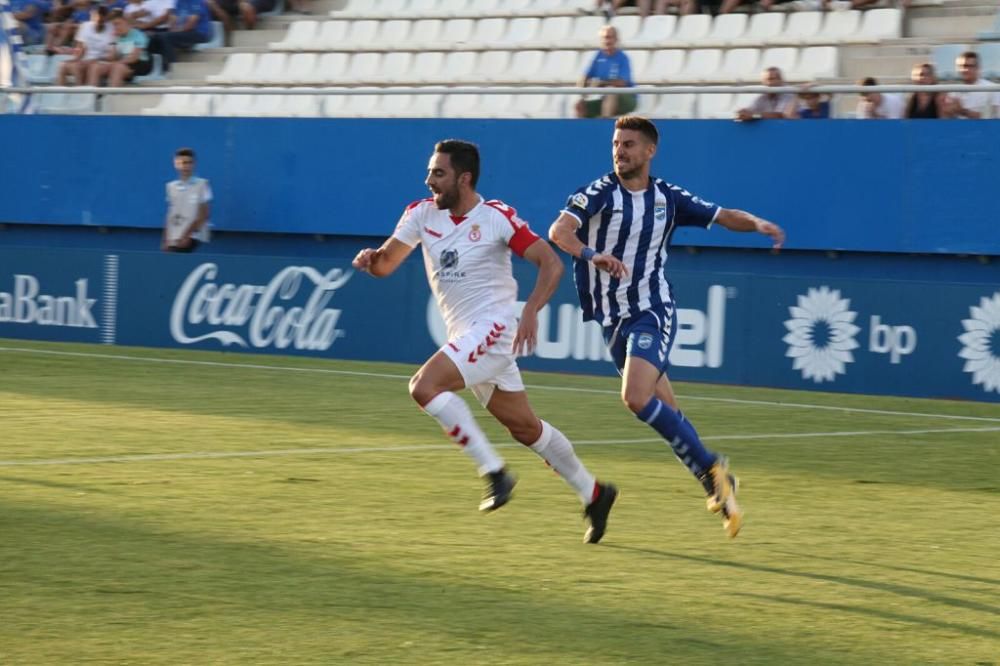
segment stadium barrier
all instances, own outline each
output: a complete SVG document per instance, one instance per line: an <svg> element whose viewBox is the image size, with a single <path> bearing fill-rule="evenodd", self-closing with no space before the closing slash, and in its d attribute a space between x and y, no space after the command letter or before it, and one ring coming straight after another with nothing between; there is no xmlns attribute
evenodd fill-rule
<svg viewBox="0 0 1000 666"><path fill-rule="evenodd" d="M202 252L192 255L0 246L0 337L158 347L287 354L325 358L420 362L444 342L443 326L430 297L419 258L415 254L390 279L378 280L352 271L349 260L358 243L338 245L329 258L224 255ZM671 357L675 379L803 389L1000 401L1000 289L987 268L963 281L929 274L925 266L914 266L908 279L885 280L872 266L802 270L801 261L754 252L745 258L713 257L710 250L696 262L680 260L672 275L679 302L679 327ZM566 278L540 317L539 348L522 362L525 369L610 374L598 325L581 323L571 279ZM533 282L533 267L516 261L523 295Z"/></svg>

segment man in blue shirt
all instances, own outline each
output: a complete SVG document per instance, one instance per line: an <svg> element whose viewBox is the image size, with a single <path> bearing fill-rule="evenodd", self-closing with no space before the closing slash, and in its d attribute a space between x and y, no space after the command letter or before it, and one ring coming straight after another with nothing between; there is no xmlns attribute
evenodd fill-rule
<svg viewBox="0 0 1000 666"><path fill-rule="evenodd" d="M670 238L677 226L710 227L714 222L733 231L756 231L770 237L777 249L783 244L784 232L776 225L744 211L722 208L650 175L650 163L656 152L659 135L653 122L637 116L623 116L616 121L612 144L614 171L576 190L549 231L550 239L574 258L574 275L584 319L597 321L603 328L611 356L623 378L622 397L627 407L640 419L655 429L669 444L678 458L704 485L709 511L722 514L727 535L734 538L741 528L743 514L736 501L737 479L729 473L727 459L704 448L693 426L679 410L667 374L668 358L677 326L672 288L664 272Z"/></svg>
<svg viewBox="0 0 1000 666"><path fill-rule="evenodd" d="M590 65L579 83L579 87L634 87L629 58L625 53L617 48L618 38L616 28L606 24L600 31L601 49L597 51ZM633 111L637 104L637 96L633 94L612 94L589 100L583 97L575 104L576 116L580 118L613 117Z"/></svg>

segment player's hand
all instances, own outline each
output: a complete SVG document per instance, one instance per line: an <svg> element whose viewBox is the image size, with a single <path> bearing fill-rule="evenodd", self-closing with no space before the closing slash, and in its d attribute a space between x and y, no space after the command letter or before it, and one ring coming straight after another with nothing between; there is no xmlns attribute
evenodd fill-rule
<svg viewBox="0 0 1000 666"><path fill-rule="evenodd" d="M537 344L537 336L538 326L537 313L527 308L522 311L513 343L513 351L516 356L524 356L529 355L534 352Z"/></svg>
<svg viewBox="0 0 1000 666"><path fill-rule="evenodd" d="M352 266L357 270L368 272L376 252L373 248L365 248L358 253L352 262Z"/></svg>
<svg viewBox="0 0 1000 666"><path fill-rule="evenodd" d="M783 245L785 238L785 233L781 227L765 220L758 220L757 225L757 231L771 238L773 243L773 249L780 249Z"/></svg>
<svg viewBox="0 0 1000 666"><path fill-rule="evenodd" d="M628 270L622 261L610 254L604 254L598 253L591 260L595 267L608 273L613 277L617 278L621 278L628 275Z"/></svg>

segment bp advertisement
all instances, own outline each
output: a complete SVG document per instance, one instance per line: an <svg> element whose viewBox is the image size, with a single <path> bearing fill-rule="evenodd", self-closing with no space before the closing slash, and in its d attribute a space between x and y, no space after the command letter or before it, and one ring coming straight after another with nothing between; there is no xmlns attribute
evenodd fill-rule
<svg viewBox="0 0 1000 666"><path fill-rule="evenodd" d="M237 352L300 355L321 358L420 363L448 340L418 257L412 257L393 275L381 280L352 270L348 260L199 254L174 255L140 252L108 253L34 248L0 248L0 337ZM713 271L708 261L704 269L673 272L679 325L670 357L674 379L830 391L956 398L1000 402L1000 286L988 284L791 276L767 276ZM539 317L539 344L534 354L519 361L526 370L613 374L598 325L582 322L569 275ZM534 267L518 261L516 271L524 298L534 283Z"/></svg>

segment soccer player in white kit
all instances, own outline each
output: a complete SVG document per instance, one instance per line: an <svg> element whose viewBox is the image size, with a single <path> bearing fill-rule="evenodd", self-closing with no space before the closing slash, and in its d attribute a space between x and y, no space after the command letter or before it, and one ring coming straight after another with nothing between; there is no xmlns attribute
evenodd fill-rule
<svg viewBox="0 0 1000 666"><path fill-rule="evenodd" d="M353 260L353 267L381 278L395 271L418 244L422 244L427 277L447 327L448 342L429 359L409 381L410 395L478 465L480 475L489 479L480 511L493 511L508 502L516 481L476 422L466 403L454 392L467 387L513 437L544 459L578 493L590 524L583 540L597 544L604 534L609 513L619 491L611 484L598 483L577 457L569 440L557 429L533 414L516 361L517 354L533 352L537 339L537 314L553 294L563 273L563 264L548 243L538 237L511 207L497 200L486 201L475 190L479 174L479 152L474 144L456 139L438 142L429 161L425 182L433 196L408 205L391 237L379 249L363 248ZM517 284L512 275L511 251L539 267L537 282L519 317L516 310Z"/></svg>

